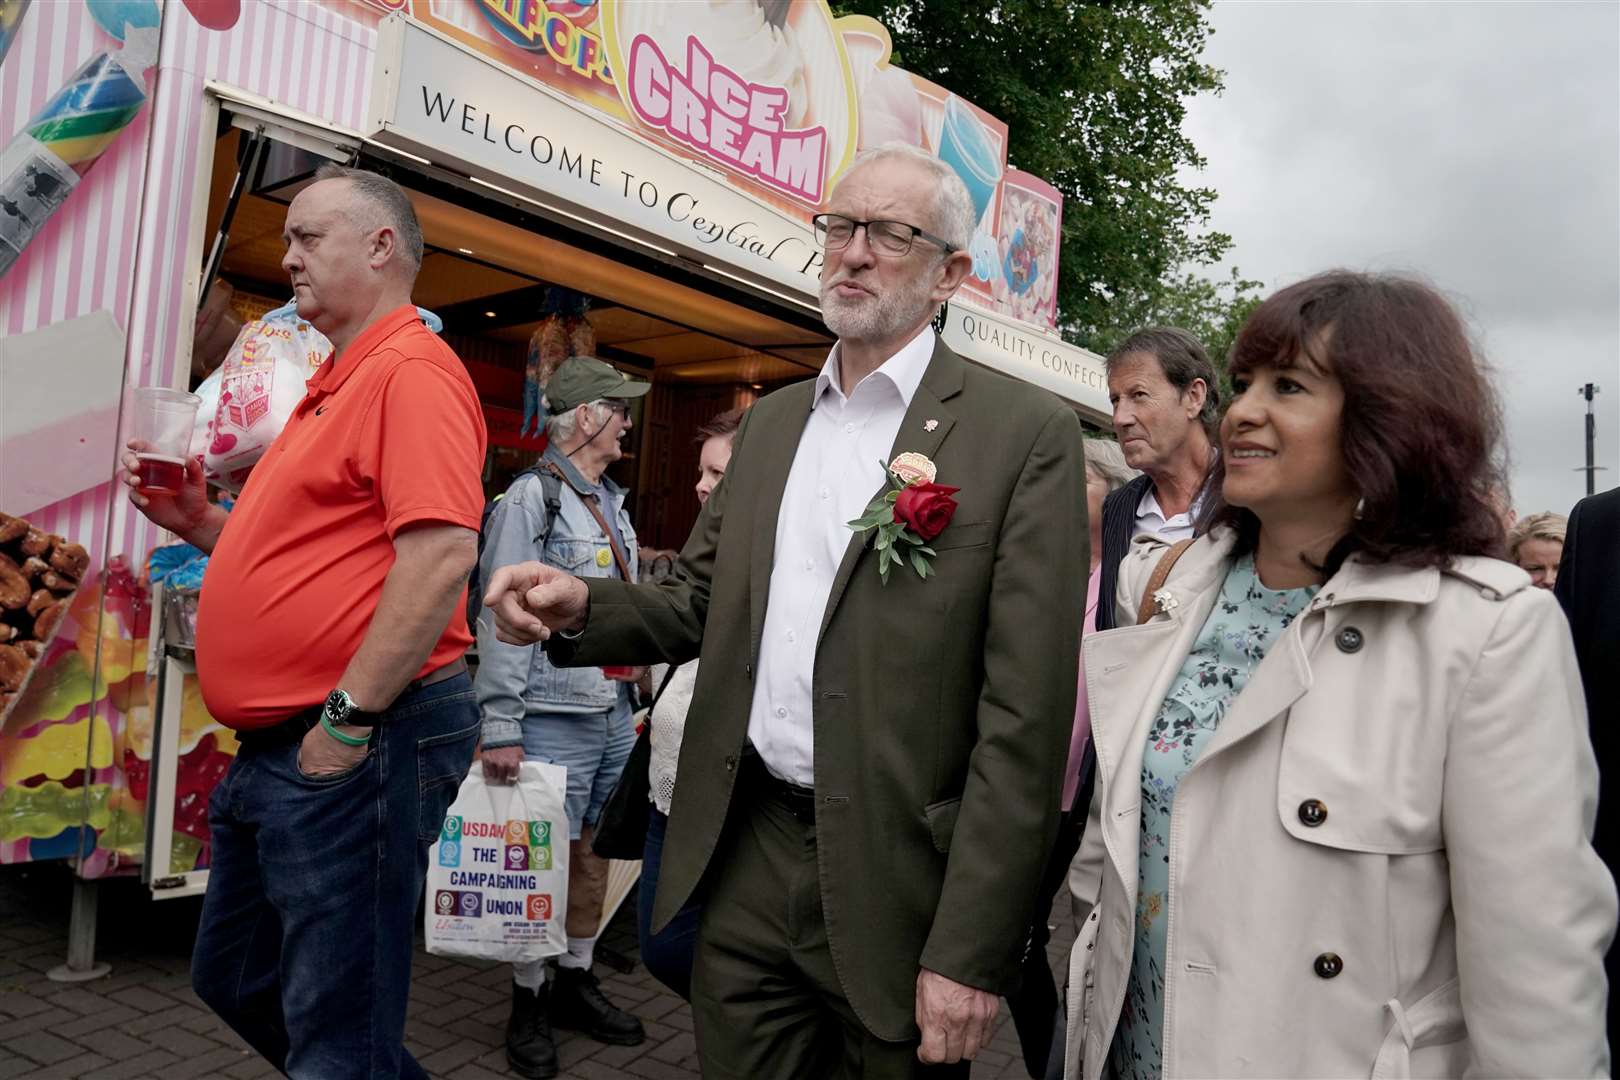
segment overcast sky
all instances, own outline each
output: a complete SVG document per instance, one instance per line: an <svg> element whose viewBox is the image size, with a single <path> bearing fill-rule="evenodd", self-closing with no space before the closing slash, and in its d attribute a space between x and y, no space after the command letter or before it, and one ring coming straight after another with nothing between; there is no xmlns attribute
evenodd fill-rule
<svg viewBox="0 0 1620 1080"><path fill-rule="evenodd" d="M1214 6L1206 61L1226 71L1224 93L1194 101L1184 127L1209 161L1201 180L1219 192L1211 225L1235 238L1228 262L1272 289L1331 266L1416 272L1446 290L1470 319L1505 400L1514 501L1520 513L1568 508L1584 494L1583 409L1577 386L1597 382L1599 491L1619 484L1620 428L1620 3L1221 2Z"/></svg>

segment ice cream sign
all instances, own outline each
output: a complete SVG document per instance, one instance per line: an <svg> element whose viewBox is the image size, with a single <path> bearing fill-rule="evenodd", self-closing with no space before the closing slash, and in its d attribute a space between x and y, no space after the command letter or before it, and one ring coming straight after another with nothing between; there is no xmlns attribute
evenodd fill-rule
<svg viewBox="0 0 1620 1080"><path fill-rule="evenodd" d="M638 120L695 149L812 204L819 204L825 187L826 128L819 126L794 130L785 127L789 96L787 88L748 82L715 59L696 36L688 36L685 72L670 62L649 35L641 34L630 46L628 72L629 102Z"/></svg>
<svg viewBox="0 0 1620 1080"><path fill-rule="evenodd" d="M604 0L603 19L617 85L626 108L641 127L809 206L820 206L834 178L855 152L858 133L854 83L843 39L825 4L723 0L684 4L654 4L623 0Z"/></svg>

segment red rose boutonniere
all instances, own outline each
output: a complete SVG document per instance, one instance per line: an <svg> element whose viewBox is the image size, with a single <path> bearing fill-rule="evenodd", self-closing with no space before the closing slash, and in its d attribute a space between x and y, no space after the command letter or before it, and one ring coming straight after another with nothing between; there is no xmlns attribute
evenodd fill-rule
<svg viewBox="0 0 1620 1080"><path fill-rule="evenodd" d="M926 456L912 452L899 454L885 470L890 488L870 504L863 516L848 523L851 528L866 535L878 552L880 579L886 584L891 567L908 563L919 577L925 579L933 572L929 560L937 554L929 545L949 524L957 508L953 495L961 489L935 483L936 467Z"/></svg>

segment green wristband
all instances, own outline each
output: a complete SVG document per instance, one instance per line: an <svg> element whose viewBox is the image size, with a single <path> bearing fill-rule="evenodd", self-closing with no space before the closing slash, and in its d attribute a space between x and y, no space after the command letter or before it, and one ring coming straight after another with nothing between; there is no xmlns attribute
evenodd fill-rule
<svg viewBox="0 0 1620 1080"><path fill-rule="evenodd" d="M319 725L332 737L344 744L353 747L358 747L367 745L369 741L369 736L363 737L356 737L338 731L323 712Z"/></svg>

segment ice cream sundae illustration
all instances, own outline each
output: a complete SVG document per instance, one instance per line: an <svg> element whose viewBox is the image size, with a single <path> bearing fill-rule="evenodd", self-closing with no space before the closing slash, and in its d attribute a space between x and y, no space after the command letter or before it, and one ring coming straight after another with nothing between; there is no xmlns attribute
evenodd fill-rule
<svg viewBox="0 0 1620 1080"><path fill-rule="evenodd" d="M1003 196L997 280L993 282L993 296L1011 314L1026 321L1051 322L1058 241L1057 230L1059 210L1057 205L1010 183Z"/></svg>

